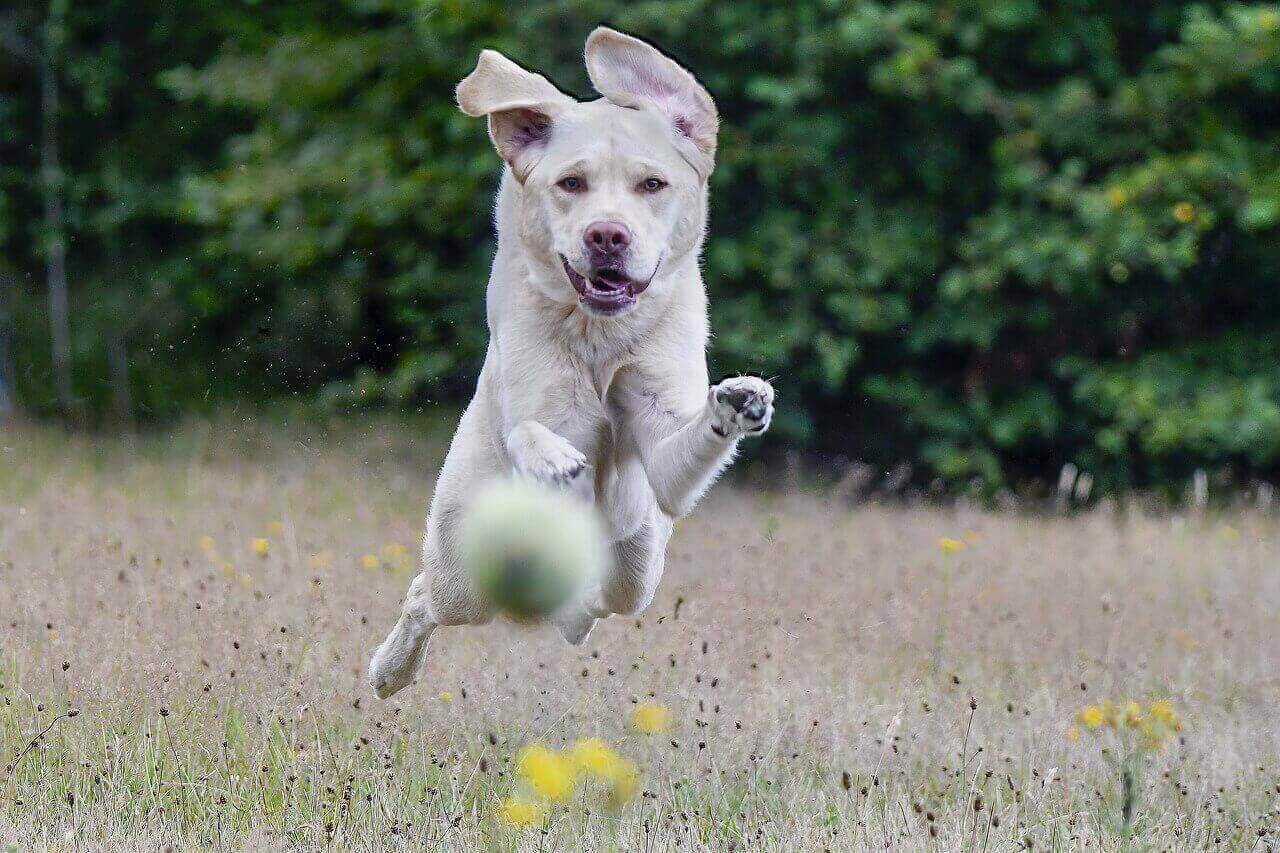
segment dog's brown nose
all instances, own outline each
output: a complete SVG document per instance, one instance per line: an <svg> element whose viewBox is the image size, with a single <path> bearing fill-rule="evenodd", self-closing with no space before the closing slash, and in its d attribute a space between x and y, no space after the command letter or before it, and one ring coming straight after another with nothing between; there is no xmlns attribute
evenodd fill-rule
<svg viewBox="0 0 1280 853"><path fill-rule="evenodd" d="M584 232L584 242L589 253L595 255L617 255L626 250L630 243L632 236L630 230L625 224L615 221L597 221L590 224Z"/></svg>

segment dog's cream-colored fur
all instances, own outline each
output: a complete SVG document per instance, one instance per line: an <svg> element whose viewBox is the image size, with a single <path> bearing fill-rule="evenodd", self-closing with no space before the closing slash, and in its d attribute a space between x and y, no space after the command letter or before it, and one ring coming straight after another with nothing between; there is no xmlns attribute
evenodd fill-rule
<svg viewBox="0 0 1280 853"><path fill-rule="evenodd" d="M599 586L554 620L568 642L582 643L599 617L640 611L650 603L660 579L673 520L687 513L732 458L742 436L764 432L772 415L773 388L761 379L743 375L710 387L706 365L707 301L698 263L707 221L707 181L713 167L718 123L714 102L691 74L652 46L614 30L599 28L589 36L585 53L588 74L602 99L581 103L495 51L483 51L475 70L457 86L458 104L467 115L487 117L492 143L506 163L496 204L498 246L486 295L490 343L474 397L463 415L440 473L426 527L422 571L410 585L399 620L370 661L368 679L380 696L390 696L414 680L436 626L485 623L492 615L473 589L455 551L455 525L475 490L495 478L523 476L572 490L596 506L611 537L613 562ZM568 275L590 276L592 259L583 238L588 226L601 221L624 223L632 236L624 258L629 279L649 283L625 309L604 314L579 295ZM571 176L578 182L570 193L562 182Z"/></svg>

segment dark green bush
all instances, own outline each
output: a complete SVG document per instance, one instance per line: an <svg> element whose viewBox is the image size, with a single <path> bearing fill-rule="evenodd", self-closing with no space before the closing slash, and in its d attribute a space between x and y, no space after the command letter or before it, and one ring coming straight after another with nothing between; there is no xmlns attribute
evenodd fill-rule
<svg viewBox="0 0 1280 853"><path fill-rule="evenodd" d="M94 75L68 73L65 86L80 98L62 126L82 143L69 164L81 387L102 387L100 330L126 317L137 370L138 399L168 415L202 399L299 391L337 401L463 399L484 351L482 295L491 250L489 208L498 168L480 123L456 112L451 90L483 46L496 47L583 97L590 95L579 55L588 30L602 20L660 43L707 81L724 118L705 274L713 297L714 368L779 376L779 430L794 446L886 464L913 459L918 477L986 488L1052 476L1071 460L1112 488L1180 482L1198 467L1272 478L1280 467L1280 337L1280 9L1277 5L961 0L957 2L557 2L525 4L352 0L287 4L193 4L178 18L140 0L72 14L72 55L92 54ZM11 126L0 154L0 252L18 292L20 391L31 407L47 401L46 336L36 323L41 257L29 150ZM37 103L19 76L8 76L0 106L32 127ZM92 35L128 18L119 50L94 52ZM112 259L133 272L126 287ZM108 395L86 390L88 407Z"/></svg>

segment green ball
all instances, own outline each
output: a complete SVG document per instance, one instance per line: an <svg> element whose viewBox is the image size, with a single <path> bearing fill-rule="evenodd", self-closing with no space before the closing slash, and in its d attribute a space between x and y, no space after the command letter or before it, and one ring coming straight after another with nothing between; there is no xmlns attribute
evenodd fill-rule
<svg viewBox="0 0 1280 853"><path fill-rule="evenodd" d="M609 556L601 523L593 509L564 493L527 481L502 481L486 488L472 500L460 523L458 545L460 557L478 592L493 608L520 622L545 619L579 597L599 578Z"/></svg>

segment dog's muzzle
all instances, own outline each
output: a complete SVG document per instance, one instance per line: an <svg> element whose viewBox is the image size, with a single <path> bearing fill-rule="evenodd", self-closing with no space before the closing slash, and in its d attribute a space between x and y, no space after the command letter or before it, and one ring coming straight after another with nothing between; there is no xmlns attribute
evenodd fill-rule
<svg viewBox="0 0 1280 853"><path fill-rule="evenodd" d="M637 298L652 283L653 275L647 280L634 279L618 267L604 267L593 270L587 275L580 274L571 266L567 259L561 256L562 265L570 282L579 296L580 303L592 313L607 315L617 314L636 304Z"/></svg>

